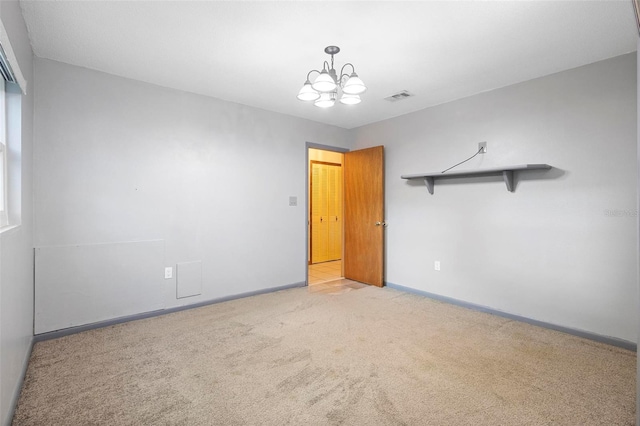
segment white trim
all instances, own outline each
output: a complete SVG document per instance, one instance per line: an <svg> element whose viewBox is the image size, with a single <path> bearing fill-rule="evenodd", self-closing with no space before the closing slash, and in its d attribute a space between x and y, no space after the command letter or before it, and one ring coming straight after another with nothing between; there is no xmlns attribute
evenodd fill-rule
<svg viewBox="0 0 640 426"><path fill-rule="evenodd" d="M7 33L1 21L0 22L0 43L5 53L7 60L11 66L13 73L17 83L21 89L23 94L26 95L27 91L27 82L23 75L21 71L16 57L13 50Z"/></svg>
<svg viewBox="0 0 640 426"><path fill-rule="evenodd" d="M8 232L13 230L18 229L21 227L21 224L12 224L2 227L0 227L0 235L1 235Z"/></svg>
<svg viewBox="0 0 640 426"><path fill-rule="evenodd" d="M6 110L5 81L0 81L0 227L4 227L9 225L8 202L8 185L7 181L8 177L7 167L8 163L7 132L6 123L7 125L6 114Z"/></svg>
<svg viewBox="0 0 640 426"><path fill-rule="evenodd" d="M8 216L8 202L7 200L8 196L7 187L8 189L7 180L7 156L6 147L4 143L0 142L0 187L0 227L4 227L9 225Z"/></svg>

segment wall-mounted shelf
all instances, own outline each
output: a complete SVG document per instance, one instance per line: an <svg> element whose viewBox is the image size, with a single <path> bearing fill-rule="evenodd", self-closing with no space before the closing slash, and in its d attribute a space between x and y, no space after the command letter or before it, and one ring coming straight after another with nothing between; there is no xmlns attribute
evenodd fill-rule
<svg viewBox="0 0 640 426"><path fill-rule="evenodd" d="M443 178L466 177L475 177L489 175L502 174L508 191L513 192L515 188L514 183L514 173L519 171L532 170L548 170L552 168L549 164L525 164L521 165L509 166L486 169L465 170L461 171L449 172L444 173L440 172L425 173L406 175L401 176L402 179L423 179L430 194L434 194L434 188L435 180Z"/></svg>

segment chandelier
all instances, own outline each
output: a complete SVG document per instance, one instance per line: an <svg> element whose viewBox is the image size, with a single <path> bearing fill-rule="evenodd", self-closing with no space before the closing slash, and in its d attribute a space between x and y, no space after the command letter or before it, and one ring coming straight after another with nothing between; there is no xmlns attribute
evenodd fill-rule
<svg viewBox="0 0 640 426"><path fill-rule="evenodd" d="M322 71L312 70L307 74L307 78L303 86L298 93L297 98L302 101L314 102L314 105L323 108L333 107L338 95L338 88L340 88L342 93L339 101L344 104L351 105L361 103L360 94L366 91L366 87L363 82L355 72L354 66L350 63L345 64L341 69L339 79L334 67L334 55L340 52L340 48L336 46L328 46L323 50L331 56L331 64L324 60ZM310 77L313 72L320 74L316 78L312 84L310 81ZM351 74L344 73L345 67L351 66Z"/></svg>

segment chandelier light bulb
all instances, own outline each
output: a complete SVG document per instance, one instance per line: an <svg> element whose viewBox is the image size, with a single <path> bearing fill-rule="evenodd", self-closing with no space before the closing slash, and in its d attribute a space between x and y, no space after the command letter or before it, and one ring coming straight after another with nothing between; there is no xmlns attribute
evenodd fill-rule
<svg viewBox="0 0 640 426"><path fill-rule="evenodd" d="M332 76L324 69L315 80L312 86L313 89L317 91L322 93L327 92L331 92L337 88L337 85Z"/></svg>
<svg viewBox="0 0 640 426"><path fill-rule="evenodd" d="M302 101L314 101L318 99L320 95L317 91L313 89L311 84L308 79L298 93L297 98Z"/></svg>
<svg viewBox="0 0 640 426"><path fill-rule="evenodd" d="M340 99L340 102L347 105L353 105L357 104L361 102L360 96L358 95L354 95L343 93L343 94Z"/></svg>
<svg viewBox="0 0 640 426"><path fill-rule="evenodd" d="M343 87L343 93L351 95L358 95L366 91L366 87L363 81L359 78L354 71L346 82Z"/></svg>
<svg viewBox="0 0 640 426"><path fill-rule="evenodd" d="M335 103L336 97L336 93L335 91L333 92L321 93L319 99L315 101L314 105L321 108L326 108L333 107Z"/></svg>

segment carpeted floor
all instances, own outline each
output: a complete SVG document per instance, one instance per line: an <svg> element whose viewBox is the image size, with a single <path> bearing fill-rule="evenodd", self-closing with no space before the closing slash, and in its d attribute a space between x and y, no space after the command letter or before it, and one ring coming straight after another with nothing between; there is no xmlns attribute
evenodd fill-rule
<svg viewBox="0 0 640 426"><path fill-rule="evenodd" d="M634 425L636 353L626 350L385 288L368 287L334 294L296 288L104 328L35 344L13 425L463 425Z"/></svg>

